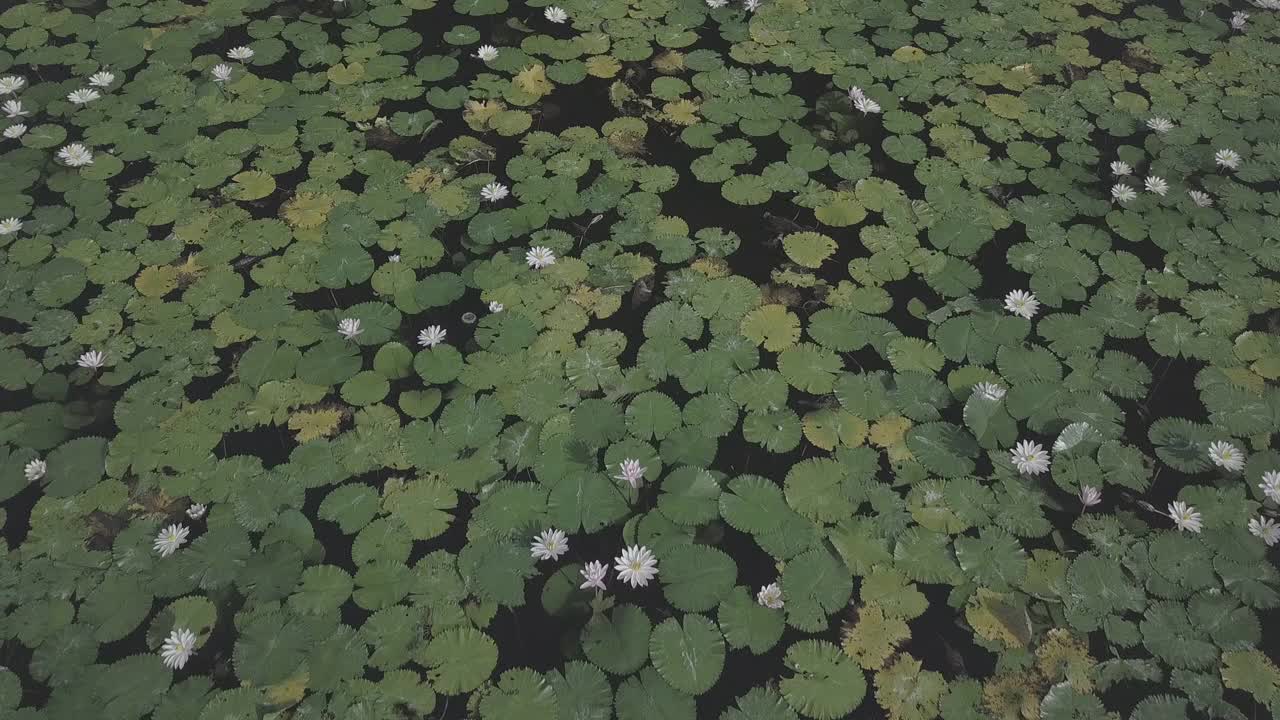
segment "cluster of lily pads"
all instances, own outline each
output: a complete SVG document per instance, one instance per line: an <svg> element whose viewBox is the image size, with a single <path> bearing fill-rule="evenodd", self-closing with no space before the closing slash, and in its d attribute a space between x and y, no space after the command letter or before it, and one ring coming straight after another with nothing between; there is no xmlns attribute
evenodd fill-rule
<svg viewBox="0 0 1280 720"><path fill-rule="evenodd" d="M1280 716L1280 668L1271 644L1280 589L1273 548L1280 537L1280 26L1274 0L1250 4L849 0L290 0L66 0L12 4L0 13L0 475L0 716L7 718L388 718L758 720L1196 719Z"/></svg>

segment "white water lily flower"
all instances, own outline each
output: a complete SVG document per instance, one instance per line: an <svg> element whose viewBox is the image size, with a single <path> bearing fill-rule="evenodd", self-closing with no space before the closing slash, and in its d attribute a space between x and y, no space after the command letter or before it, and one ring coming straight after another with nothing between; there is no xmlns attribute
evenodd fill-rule
<svg viewBox="0 0 1280 720"><path fill-rule="evenodd" d="M625 481L633 488L638 488L643 481L644 474L647 469L636 459L629 458L619 463L620 474L613 477L616 479Z"/></svg>
<svg viewBox="0 0 1280 720"><path fill-rule="evenodd" d="M621 555L615 558L615 569L618 573L619 580L626 582L633 587L643 587L658 574L656 559L648 547L633 545L624 549Z"/></svg>
<svg viewBox="0 0 1280 720"><path fill-rule="evenodd" d="M1275 503L1280 503L1280 471L1272 470L1264 473L1258 487L1264 494L1267 499Z"/></svg>
<svg viewBox="0 0 1280 720"><path fill-rule="evenodd" d="M981 382L974 385L973 392L980 397L990 401L999 401L1005 396L1006 390L998 384L989 382Z"/></svg>
<svg viewBox="0 0 1280 720"><path fill-rule="evenodd" d="M1188 195L1195 205L1202 208L1207 208L1213 205L1213 198L1204 192L1196 190L1189 190Z"/></svg>
<svg viewBox="0 0 1280 720"><path fill-rule="evenodd" d="M724 7L728 4L728 0L705 0L705 4L712 9L719 9Z"/></svg>
<svg viewBox="0 0 1280 720"><path fill-rule="evenodd" d="M1128 185L1123 183L1117 183L1111 187L1111 195L1114 200L1121 203L1131 201L1137 198L1137 194L1135 190Z"/></svg>
<svg viewBox="0 0 1280 720"><path fill-rule="evenodd" d="M107 88L112 84L115 78L114 74L108 71L101 71L90 76L89 81L90 85L101 88Z"/></svg>
<svg viewBox="0 0 1280 720"><path fill-rule="evenodd" d="M252 49L246 46L240 46L230 49L227 53L227 58L233 60L243 62L248 60L254 57L255 53Z"/></svg>
<svg viewBox="0 0 1280 720"><path fill-rule="evenodd" d="M606 589L604 582L608 570L607 566L598 561L590 561L579 571L585 581L580 585L580 589L597 588L602 591Z"/></svg>
<svg viewBox="0 0 1280 720"><path fill-rule="evenodd" d="M561 24L567 21L568 15L565 10L557 6L552 6L544 9L544 15L545 19L553 23Z"/></svg>
<svg viewBox="0 0 1280 720"><path fill-rule="evenodd" d="M15 217L11 217L0 220L0 236L8 235L18 232L23 226L23 222Z"/></svg>
<svg viewBox="0 0 1280 720"><path fill-rule="evenodd" d="M854 107L864 114L877 114L881 112L881 107L878 103L867 96L865 94L859 86L852 86L848 91L848 96Z"/></svg>
<svg viewBox="0 0 1280 720"><path fill-rule="evenodd" d="M482 45L477 50L474 56L482 61L487 62L491 61L497 58L499 54L498 50L495 46L489 45Z"/></svg>
<svg viewBox="0 0 1280 720"><path fill-rule="evenodd" d="M1280 539L1280 527L1273 519L1261 516L1250 520L1248 527L1250 533L1256 537L1262 539L1267 546L1274 546Z"/></svg>
<svg viewBox="0 0 1280 720"><path fill-rule="evenodd" d="M153 549L163 557L168 557L178 550L186 541L190 531L183 525L175 523L161 530L156 537L153 544Z"/></svg>
<svg viewBox="0 0 1280 720"><path fill-rule="evenodd" d="M339 322L337 330L342 337L347 340L351 340L360 335L363 331L361 321L357 318L344 318Z"/></svg>
<svg viewBox="0 0 1280 720"><path fill-rule="evenodd" d="M207 505L200 503L193 503L186 511L187 516L193 520L197 520L203 517L207 511Z"/></svg>
<svg viewBox="0 0 1280 720"><path fill-rule="evenodd" d="M1039 303L1034 294L1028 291L1014 290L1005 295L1004 306L1007 311L1026 319L1031 319L1038 311Z"/></svg>
<svg viewBox="0 0 1280 720"><path fill-rule="evenodd" d="M1221 441L1215 441L1208 446L1208 457L1213 464L1232 472L1242 470L1245 464L1245 454L1229 442Z"/></svg>
<svg viewBox="0 0 1280 720"><path fill-rule="evenodd" d="M211 70L211 74L215 82L222 83L229 81L233 73L233 66L223 63L221 63L214 66Z"/></svg>
<svg viewBox="0 0 1280 720"><path fill-rule="evenodd" d="M862 96L853 101L854 108L865 114L878 114L882 112L881 106L874 100L866 96Z"/></svg>
<svg viewBox="0 0 1280 720"><path fill-rule="evenodd" d="M1114 161L1110 163L1111 173L1115 176L1126 176L1132 174L1132 168L1128 163L1121 161Z"/></svg>
<svg viewBox="0 0 1280 720"><path fill-rule="evenodd" d="M47 464L44 460L38 459L34 459L24 465L24 476L27 482L34 482L44 477L47 471Z"/></svg>
<svg viewBox="0 0 1280 720"><path fill-rule="evenodd" d="M531 268L538 269L544 268L555 264L556 258L554 254L549 248L542 246L532 246L526 253L525 259L527 263Z"/></svg>
<svg viewBox="0 0 1280 720"><path fill-rule="evenodd" d="M782 609L784 606L782 591L779 585L775 582L761 587L756 596L758 604L767 608L774 609Z"/></svg>
<svg viewBox="0 0 1280 720"><path fill-rule="evenodd" d="M424 347L432 348L444 341L447 331L442 327L438 325L431 325L419 333L418 338L418 344Z"/></svg>
<svg viewBox="0 0 1280 720"><path fill-rule="evenodd" d="M1242 31L1245 29L1250 14L1242 11L1238 11L1233 13L1230 19L1230 25L1233 30Z"/></svg>
<svg viewBox="0 0 1280 720"><path fill-rule="evenodd" d="M1237 169L1242 160L1241 155L1232 149L1225 148L1217 151L1214 156L1215 163L1219 166L1232 170Z"/></svg>
<svg viewBox="0 0 1280 720"><path fill-rule="evenodd" d="M77 359L77 366L89 369L97 369L105 366L105 353L93 349L81 354Z"/></svg>
<svg viewBox="0 0 1280 720"><path fill-rule="evenodd" d="M161 651L161 656L165 666L174 669L182 669L194 653L197 637L193 632L185 628L175 628L164 642Z"/></svg>
<svg viewBox="0 0 1280 720"><path fill-rule="evenodd" d="M26 82L24 77L11 75L9 76L0 77L0 96L13 94L23 88Z"/></svg>
<svg viewBox="0 0 1280 720"><path fill-rule="evenodd" d="M757 10L761 5L761 0L745 0L744 5L744 9L749 12L753 12Z"/></svg>
<svg viewBox="0 0 1280 720"><path fill-rule="evenodd" d="M500 313L505 309L503 304L497 301L490 301L488 304L488 310L492 313Z"/></svg>
<svg viewBox="0 0 1280 720"><path fill-rule="evenodd" d="M73 143L63 147L58 151L57 156L63 163L71 167L82 167L93 163L93 154L87 147L79 143Z"/></svg>
<svg viewBox="0 0 1280 720"><path fill-rule="evenodd" d="M95 100L100 99L101 95L98 91L92 88L82 88L71 92L66 97L69 102L78 105L85 105Z"/></svg>
<svg viewBox="0 0 1280 720"><path fill-rule="evenodd" d="M1144 181L1145 190L1163 196L1168 192L1169 186L1164 179L1157 176L1147 176Z"/></svg>
<svg viewBox="0 0 1280 720"><path fill-rule="evenodd" d="M1189 531L1195 533L1201 532L1202 526L1201 514L1192 507L1181 501L1174 501L1168 505L1168 514L1180 531Z"/></svg>
<svg viewBox="0 0 1280 720"><path fill-rule="evenodd" d="M1030 441L1020 441L1016 445L1014 450L1010 451L1012 461L1017 468L1019 472L1028 474L1037 475L1048 471L1051 463L1050 453L1037 443Z"/></svg>
<svg viewBox="0 0 1280 720"><path fill-rule="evenodd" d="M4 137L10 139L15 139L20 137L25 134L28 128L25 124L17 123L6 128L3 132Z"/></svg>
<svg viewBox="0 0 1280 720"><path fill-rule="evenodd" d="M1147 127L1155 132L1163 134L1171 130L1175 127L1174 123L1165 118L1159 117L1152 117L1146 123Z"/></svg>
<svg viewBox="0 0 1280 720"><path fill-rule="evenodd" d="M495 181L484 185L481 189L480 194L483 199L487 201L494 202L500 201L509 195L509 191L506 186Z"/></svg>
<svg viewBox="0 0 1280 720"><path fill-rule="evenodd" d="M23 108L21 101L15 100L7 100L0 107L9 119L11 119L27 115L30 112Z"/></svg>
<svg viewBox="0 0 1280 720"><path fill-rule="evenodd" d="M531 546L531 556L539 560L555 560L568 551L568 543L566 534L560 530L551 528L534 537L534 541Z"/></svg>
<svg viewBox="0 0 1280 720"><path fill-rule="evenodd" d="M1079 491L1078 496L1084 508L1087 508L1098 505L1102 499L1101 491L1095 487L1087 485L1083 485Z"/></svg>

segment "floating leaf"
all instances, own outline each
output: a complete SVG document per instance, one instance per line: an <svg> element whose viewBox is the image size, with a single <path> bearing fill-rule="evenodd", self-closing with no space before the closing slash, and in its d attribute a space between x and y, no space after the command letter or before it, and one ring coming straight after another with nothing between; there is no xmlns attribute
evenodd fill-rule
<svg viewBox="0 0 1280 720"><path fill-rule="evenodd" d="M46 492L53 497L67 497L90 488L103 477L105 470L105 461L107 454L107 441L99 437L83 437L71 440L61 445L51 453L46 461L48 468L43 481L46 485Z"/></svg>
<svg viewBox="0 0 1280 720"><path fill-rule="evenodd" d="M726 641L734 648L747 647L753 654L760 655L772 648L782 636L785 627L783 614L776 610L762 606L751 595L746 588L738 586L720 604L717 616Z"/></svg>
<svg viewBox="0 0 1280 720"><path fill-rule="evenodd" d="M480 701L480 715L487 720L513 720L517 718L527 718L531 720L554 720L557 716L557 697L552 685L538 673L531 670L519 668L503 672L494 690L484 695Z"/></svg>
<svg viewBox="0 0 1280 720"><path fill-rule="evenodd" d="M819 720L833 720L847 715L861 703L866 691L866 681L862 671L850 660L842 655L834 645L823 641L805 640L791 645L786 652L785 662L792 675L781 680L780 689L788 704L802 715Z"/></svg>
<svg viewBox="0 0 1280 720"><path fill-rule="evenodd" d="M475 689L488 679L498 661L498 649L493 640L483 633L472 628L457 628L446 630L434 638L423 650L425 664L429 667L428 676L433 686L442 693L454 695Z"/></svg>
<svg viewBox="0 0 1280 720"><path fill-rule="evenodd" d="M799 320L782 305L764 305L749 313L742 320L741 330L744 336L759 344L763 344L765 349L776 352L791 346L800 338Z"/></svg>
<svg viewBox="0 0 1280 720"><path fill-rule="evenodd" d="M638 675L627 679L621 683L617 691L616 702L619 720L643 720L656 717L668 718L672 720L693 720L696 716L696 704L694 698L673 688L664 681L652 667L643 669Z"/></svg>
<svg viewBox="0 0 1280 720"><path fill-rule="evenodd" d="M736 577L737 568L728 556L716 549L698 545L685 545L675 548L661 558L658 579L662 583L664 595L676 607L689 612L698 612L712 609L732 588Z"/></svg>
<svg viewBox="0 0 1280 720"><path fill-rule="evenodd" d="M699 695L709 690L719 677L724 663L724 639L716 625L702 615L688 614L680 622L671 617L654 628L649 641L649 651L654 667L667 682L677 689L692 695Z"/></svg>
<svg viewBox="0 0 1280 720"><path fill-rule="evenodd" d="M584 652L591 661L603 669L615 675L628 675L640 668L648 658L651 623L642 611L633 605L620 605L607 617L595 616L584 630L582 645Z"/></svg>
<svg viewBox="0 0 1280 720"><path fill-rule="evenodd" d="M814 232L790 233L783 238L783 245L788 257L793 261L805 267L816 268L836 251L837 247L836 242L828 236Z"/></svg>

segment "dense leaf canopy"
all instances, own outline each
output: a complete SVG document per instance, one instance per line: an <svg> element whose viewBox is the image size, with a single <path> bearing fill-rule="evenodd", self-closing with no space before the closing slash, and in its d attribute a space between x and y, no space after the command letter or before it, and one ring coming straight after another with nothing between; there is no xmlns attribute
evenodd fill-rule
<svg viewBox="0 0 1280 720"><path fill-rule="evenodd" d="M1280 19L1275 2L883 0L433 0L47 0L5 4L0 20L0 528L0 716L18 720L292 718L478 718L485 720L1159 719L1280 717L1280 675L1275 656L1280 494Z"/></svg>

